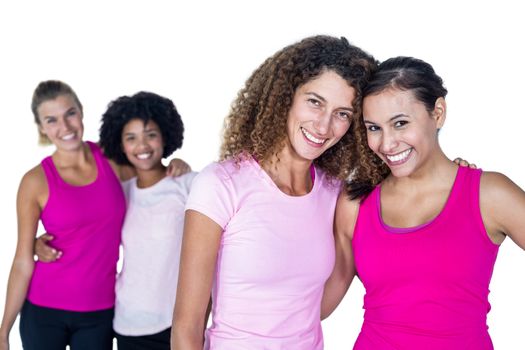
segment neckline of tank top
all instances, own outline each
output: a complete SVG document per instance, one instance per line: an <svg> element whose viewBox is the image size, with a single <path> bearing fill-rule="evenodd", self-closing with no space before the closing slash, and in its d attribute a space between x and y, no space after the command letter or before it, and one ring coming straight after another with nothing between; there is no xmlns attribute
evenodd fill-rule
<svg viewBox="0 0 525 350"><path fill-rule="evenodd" d="M456 188L463 177L465 169L461 166L458 167L454 181L450 190L446 201L444 205L435 217L424 223L416 226L408 227L397 227L391 226L384 222L381 211L381 186L379 186L376 194L377 212L378 217L381 224L384 229L388 232L396 234L404 234L415 233L424 229L432 225L438 221L444 214L444 213L450 205L456 195L457 191Z"/></svg>
<svg viewBox="0 0 525 350"><path fill-rule="evenodd" d="M104 156L100 154L97 157L95 147L97 147L95 144L89 141L84 141L84 143L88 145L93 157L94 158L97 172L96 176L94 180L86 184L80 185L75 185L68 182L63 179L58 170L51 155L49 156L51 165L53 168L53 170L60 182L64 185L68 186L72 188L85 188L90 187L96 184L99 180L101 172L102 164L99 158Z"/></svg>

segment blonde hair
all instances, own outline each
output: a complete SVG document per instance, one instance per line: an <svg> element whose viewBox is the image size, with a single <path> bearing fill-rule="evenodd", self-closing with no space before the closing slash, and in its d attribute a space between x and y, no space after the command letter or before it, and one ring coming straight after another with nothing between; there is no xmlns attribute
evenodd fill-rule
<svg viewBox="0 0 525 350"><path fill-rule="evenodd" d="M38 107L44 102L56 99L58 96L67 95L71 96L79 107L81 112L83 108L81 103L73 89L67 84L61 81L55 80L46 80L48 81L43 81L38 84L33 93L31 104L31 109L34 116L34 120L38 127L39 139L38 143L41 145L48 145L52 143L47 136L40 131L40 127L41 125L38 113Z"/></svg>

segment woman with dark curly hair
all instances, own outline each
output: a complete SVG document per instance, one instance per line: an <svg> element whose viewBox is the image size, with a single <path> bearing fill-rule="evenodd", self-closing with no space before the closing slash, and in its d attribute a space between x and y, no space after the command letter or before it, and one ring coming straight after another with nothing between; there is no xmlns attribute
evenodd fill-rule
<svg viewBox="0 0 525 350"><path fill-rule="evenodd" d="M122 232L123 260L122 272L117 276L115 311L113 323L119 350L131 349L136 350L169 350L170 342L171 322L177 285L180 250L183 228L184 208L192 180L196 174L190 173L174 178L166 175L166 167L161 163L162 158L170 156L174 151L182 146L184 128L181 118L172 101L156 94L147 92L140 92L130 97L124 95L111 103L102 118L102 125L100 131L100 143L108 157L119 164L128 164L134 167L137 176L122 183L127 202L127 210Z"/></svg>
<svg viewBox="0 0 525 350"><path fill-rule="evenodd" d="M366 181L357 186L353 181L348 184L346 193L341 193L335 215L336 267L326 286L321 315L325 318L342 299L354 277L358 275L366 290L364 302L365 315L361 332L354 346L355 350L431 349L464 350L493 349L487 324L489 286L500 243L508 236L521 248L525 250L525 192L503 174L458 166L446 156L440 146L438 135L446 119L446 87L429 63L410 57L395 57L382 62L363 92L363 119L359 124L371 150L367 160L380 176L370 175Z"/></svg>
<svg viewBox="0 0 525 350"><path fill-rule="evenodd" d="M180 273L172 332L172 349L203 349L203 329L208 301L212 295L212 324L205 334L204 349L323 349L323 339L320 321L320 305L324 283L331 273L335 259L332 226L336 201L340 188L340 182L351 174L358 179L362 172L355 156L361 140L352 136L352 129L361 112L361 92L376 64L372 57L346 40L327 36L314 36L286 47L269 58L252 74L239 94L226 121L220 162L209 165L196 177L187 205Z"/></svg>

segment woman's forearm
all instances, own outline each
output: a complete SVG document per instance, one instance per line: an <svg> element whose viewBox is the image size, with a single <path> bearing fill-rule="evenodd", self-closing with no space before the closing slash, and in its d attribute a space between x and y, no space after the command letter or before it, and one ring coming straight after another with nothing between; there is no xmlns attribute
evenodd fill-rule
<svg viewBox="0 0 525 350"><path fill-rule="evenodd" d="M11 329L25 301L29 284L34 268L34 261L31 259L18 260L17 260L16 256L9 275L4 312L0 329L0 337L8 338Z"/></svg>

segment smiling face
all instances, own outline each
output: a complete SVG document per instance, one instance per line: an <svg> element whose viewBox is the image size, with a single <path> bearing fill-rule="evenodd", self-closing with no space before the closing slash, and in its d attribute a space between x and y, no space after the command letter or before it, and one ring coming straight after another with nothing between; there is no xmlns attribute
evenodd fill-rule
<svg viewBox="0 0 525 350"><path fill-rule="evenodd" d="M363 116L367 131L368 144L372 151L382 159L389 167L393 176L399 177L413 175L431 159L440 152L437 133L438 129L442 127L445 117L446 106L443 98L438 98L433 111L429 112L423 103L417 100L411 91L403 91L396 89L388 89L379 93L365 97L363 104Z"/></svg>
<svg viewBox="0 0 525 350"><path fill-rule="evenodd" d="M82 146L83 128L82 118L83 118L81 109L75 101L74 97L68 94L58 96L54 99L44 101L37 107L39 132L44 135L60 150L75 150Z"/></svg>
<svg viewBox="0 0 525 350"><path fill-rule="evenodd" d="M124 127L122 131L122 147L123 151L130 162L138 171L142 170L146 171L162 167L161 161L164 148L164 144L161 132L158 125L151 119L146 123L140 119L131 119Z"/></svg>
<svg viewBox="0 0 525 350"><path fill-rule="evenodd" d="M289 148L295 156L312 161L317 158L325 151L337 143L349 128L353 114L352 102L355 97L355 90L348 85L346 81L336 73L332 71L325 71L316 78L299 87L296 92L287 118L287 131L288 139L285 147Z"/></svg>

